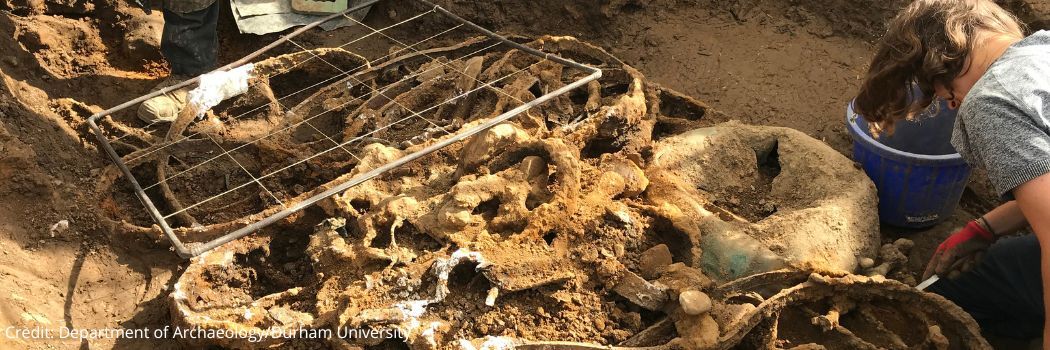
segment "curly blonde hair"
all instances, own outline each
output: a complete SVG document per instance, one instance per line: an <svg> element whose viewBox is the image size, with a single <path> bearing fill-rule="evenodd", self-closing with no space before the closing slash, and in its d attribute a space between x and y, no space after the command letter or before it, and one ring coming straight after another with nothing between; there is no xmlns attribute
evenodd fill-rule
<svg viewBox="0 0 1050 350"><path fill-rule="evenodd" d="M950 90L951 82L967 70L967 60L975 45L977 33L993 33L1023 36L1024 27L1016 17L990 0L916 0L903 9L889 24L887 32L880 42L867 74L854 103L854 110L868 121L874 134L883 131L892 132L893 125L897 120L913 118L917 114L930 108L935 98L934 87L937 83ZM913 94L915 87L920 90L922 94Z"/></svg>

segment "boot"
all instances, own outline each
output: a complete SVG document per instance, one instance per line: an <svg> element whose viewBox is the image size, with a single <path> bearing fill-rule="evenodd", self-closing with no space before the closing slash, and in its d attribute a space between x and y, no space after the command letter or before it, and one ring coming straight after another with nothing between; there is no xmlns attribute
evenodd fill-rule
<svg viewBox="0 0 1050 350"><path fill-rule="evenodd" d="M171 122L175 120L186 105L188 92L190 91L190 87L186 86L151 98L141 103L138 109L137 113L140 119L148 123L165 122ZM152 90L156 91L166 87L174 85L189 78L184 76L171 75Z"/></svg>

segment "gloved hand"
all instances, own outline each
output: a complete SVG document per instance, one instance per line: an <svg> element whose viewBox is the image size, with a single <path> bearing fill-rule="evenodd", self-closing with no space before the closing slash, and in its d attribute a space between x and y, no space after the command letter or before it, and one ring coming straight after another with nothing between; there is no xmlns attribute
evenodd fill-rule
<svg viewBox="0 0 1050 350"><path fill-rule="evenodd" d="M975 221L971 221L963 228L952 235L940 244L927 265L922 279L925 280L934 275L951 278L958 273L967 271L975 266L983 253L995 240L994 235Z"/></svg>

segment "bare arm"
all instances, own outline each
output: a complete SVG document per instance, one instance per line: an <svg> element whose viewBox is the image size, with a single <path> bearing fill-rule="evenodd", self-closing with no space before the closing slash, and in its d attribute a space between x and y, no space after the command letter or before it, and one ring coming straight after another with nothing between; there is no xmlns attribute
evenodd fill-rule
<svg viewBox="0 0 1050 350"><path fill-rule="evenodd" d="M1050 174L1045 174L1019 186L1013 191L1017 204L1031 226L1040 243L1041 259L1040 264L1044 294L1044 312L1050 308L1050 274ZM1044 339L1050 339L1050 329L1044 324ZM1043 349L1050 349L1050 342L1044 342Z"/></svg>
<svg viewBox="0 0 1050 350"><path fill-rule="evenodd" d="M991 232L998 236L1011 234L1027 226L1028 223L1016 200L1005 203L985 214L983 217L986 220Z"/></svg>

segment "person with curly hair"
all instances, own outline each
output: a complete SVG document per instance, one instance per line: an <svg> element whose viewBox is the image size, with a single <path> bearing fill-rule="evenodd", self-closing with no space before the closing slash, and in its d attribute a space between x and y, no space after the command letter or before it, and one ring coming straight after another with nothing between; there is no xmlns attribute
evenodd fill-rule
<svg viewBox="0 0 1050 350"><path fill-rule="evenodd" d="M1025 36L1025 30L1016 17L990 0L916 0L904 8L889 24L887 33L880 43L855 102L855 110L871 123L874 133L891 132L895 121L913 118L923 112L944 105L958 111L952 136L953 147L973 166L986 170L993 186L1006 203L974 220L952 235L939 246L927 266L923 279L936 275L944 277L928 289L951 300L971 314L985 332L1001 336L1031 338L1050 334L1044 324L1050 279L1050 147L1050 32L1041 31ZM1029 229L1035 234L1014 235Z"/></svg>

